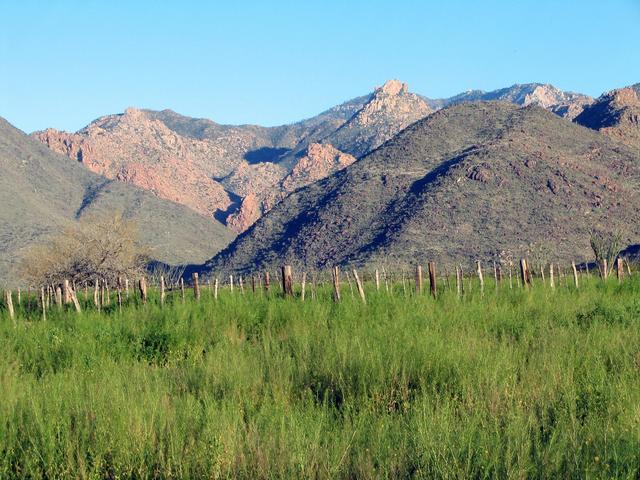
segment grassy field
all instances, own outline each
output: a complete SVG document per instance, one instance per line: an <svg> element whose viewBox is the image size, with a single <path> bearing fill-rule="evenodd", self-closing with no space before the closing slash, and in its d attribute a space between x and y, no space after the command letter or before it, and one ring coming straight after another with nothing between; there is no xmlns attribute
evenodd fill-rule
<svg viewBox="0 0 640 480"><path fill-rule="evenodd" d="M487 288L483 298L476 287L460 301L453 292L443 291L438 299L406 293L399 284L391 295L367 285L367 306L344 290L342 303L334 304L326 287L313 302L223 291L216 302L205 289L201 302L173 297L163 309L154 301L101 312L50 311L46 322L17 308L17 328L0 309L0 478L640 478L640 278L618 285L614 278L607 285L595 279L584 282L579 291L565 285L553 291L538 284L532 291Z"/></svg>

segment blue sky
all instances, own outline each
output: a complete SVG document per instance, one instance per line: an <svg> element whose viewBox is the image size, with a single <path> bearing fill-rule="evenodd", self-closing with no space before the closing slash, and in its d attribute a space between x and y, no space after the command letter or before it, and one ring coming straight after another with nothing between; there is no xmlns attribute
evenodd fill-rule
<svg viewBox="0 0 640 480"><path fill-rule="evenodd" d="M608 89L640 82L640 0L531 1L527 0L445 1L233 1L124 1L0 0L0 115L27 132L49 127L76 131L98 116L122 111L128 106L157 109L170 108L186 115L211 118L222 123L282 124L305 118L352 97L364 94L391 77L408 82L411 90L432 97L448 96L471 88L493 89L517 83L543 82L596 96Z"/></svg>

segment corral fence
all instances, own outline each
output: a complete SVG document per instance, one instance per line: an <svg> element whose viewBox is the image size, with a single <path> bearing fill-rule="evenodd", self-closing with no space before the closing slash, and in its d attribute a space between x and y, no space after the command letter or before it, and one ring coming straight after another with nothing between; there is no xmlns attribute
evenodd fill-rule
<svg viewBox="0 0 640 480"><path fill-rule="evenodd" d="M333 302L341 302L345 294L366 304L368 294L378 294L414 296L429 295L436 300L442 290L453 292L461 298L473 291L484 296L488 278L496 292L502 289L563 288L579 289L584 278L595 277L607 282L613 274L619 283L634 274L628 260L620 257L615 260L613 268L604 260L596 264L582 263L562 266L557 263L548 263L534 268L525 257L516 262L484 264L480 261L476 261L472 269L457 264L455 271L439 270L435 262L413 266L411 270L406 269L390 271L383 267L362 269L333 267L330 271L308 271L294 272L293 265L284 265L275 272L266 270L243 276L237 275L212 276L202 279L195 272L186 283L184 277L167 279L164 275L143 276L137 279L119 278L111 287L106 279L97 278L92 282L84 282L80 285L68 280L55 284L4 290L2 306L15 324L17 307L27 315L37 314L45 321L50 310L73 309L79 313L86 309L97 311L120 309L134 301L138 304L157 303L163 307L167 301L200 301L204 294L217 301L222 289L232 295L258 295L312 301L318 299L318 288L328 288Z"/></svg>

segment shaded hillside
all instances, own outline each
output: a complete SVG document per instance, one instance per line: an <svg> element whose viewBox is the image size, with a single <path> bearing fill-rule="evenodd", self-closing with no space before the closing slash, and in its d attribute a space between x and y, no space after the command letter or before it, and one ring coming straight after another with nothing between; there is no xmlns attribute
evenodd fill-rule
<svg viewBox="0 0 640 480"><path fill-rule="evenodd" d="M76 162L70 162L68 158L53 152L0 118L0 231L0 248L4 254L0 257L0 280L5 279L8 273L15 265L22 249L43 240L47 234L58 232L66 225L93 213L110 213L121 212L139 225L142 241L152 247L156 259L170 263L201 261L209 257L229 242L233 236L224 226L203 217L183 206L160 199L140 189L93 174Z"/></svg>
<svg viewBox="0 0 640 480"><path fill-rule="evenodd" d="M640 83L633 86L611 91L600 97L594 104L589 106L579 115L575 118L575 122L587 127L601 131L615 139L625 143L640 150Z"/></svg>
<svg viewBox="0 0 640 480"><path fill-rule="evenodd" d="M522 255L531 244L543 245L563 259L589 257L589 232L591 228L624 229L628 243L637 243L640 236L637 212L640 208L640 161L632 151L600 134L566 121L538 107L517 108L507 102L461 104L444 109L410 126L380 148L339 173L291 194L206 266L208 270L249 270L286 261L311 268L351 262L362 263L374 260L381 262L410 263L432 259L442 262L495 258L499 252Z"/></svg>

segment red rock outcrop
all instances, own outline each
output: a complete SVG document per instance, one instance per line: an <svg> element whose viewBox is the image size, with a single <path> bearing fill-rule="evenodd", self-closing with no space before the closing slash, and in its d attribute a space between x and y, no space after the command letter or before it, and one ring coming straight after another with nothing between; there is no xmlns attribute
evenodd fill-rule
<svg viewBox="0 0 640 480"><path fill-rule="evenodd" d="M246 230L258 220L262 214L261 203L255 193L250 193L245 197L243 198L239 209L234 213L228 216L226 220L227 226L236 233L240 233Z"/></svg>
<svg viewBox="0 0 640 480"><path fill-rule="evenodd" d="M319 180L340 170L350 165L357 160L351 155L340 151L329 144L313 143L307 147L305 153L294 166L289 174L285 177L281 183L282 189L285 193L289 193L297 189Z"/></svg>

